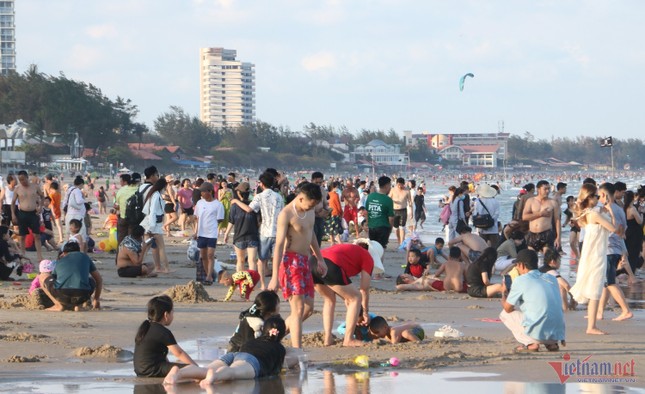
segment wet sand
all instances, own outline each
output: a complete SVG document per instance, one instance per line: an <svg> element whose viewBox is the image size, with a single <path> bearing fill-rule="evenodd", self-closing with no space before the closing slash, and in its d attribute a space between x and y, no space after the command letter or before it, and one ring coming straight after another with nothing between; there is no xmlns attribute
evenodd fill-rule
<svg viewBox="0 0 645 394"><path fill-rule="evenodd" d="M590 357L597 362L635 362L637 378L631 387L645 387L641 371L645 363L645 342L641 337L645 315L642 310L634 309L634 319L622 322L611 322L618 312L606 310L606 320L599 323L599 327L611 334L604 336L585 336L585 310L579 306L577 311L566 312L567 346L557 353L542 351L530 354L516 354L512 351L517 344L498 318L501 308L499 299L474 299L464 294L428 292L394 292L394 278L373 283L370 301L371 312L384 316L392 323L411 321L423 324L427 339L420 343L391 345L372 343L362 348L322 347L318 332L322 330L321 301L317 296L314 315L304 323L306 349L312 369L358 370L351 360L361 354L368 355L374 369L394 355L401 360L400 370L409 369L419 372L456 371L491 372L499 375L488 379L542 382L558 382L558 378L548 362L561 361L565 352L574 360ZM32 304L11 301L27 293L30 281L21 281L20 286L0 281L0 349L1 379L29 379L30 374L45 374L49 371L87 372L121 370L132 366L120 362L131 357L136 329L146 317L146 303L148 299L177 285L185 285L195 278L195 270L186 257L187 244L180 238L172 238L167 241L172 273L153 278L126 279L117 277L113 255L105 253L93 255L105 282L101 311L51 313L41 310L28 309ZM175 306L175 319L170 328L180 343L203 338L229 337L236 327L238 313L250 305L242 301L222 302L227 289L216 284L204 288L212 300L177 302ZM387 274L394 276L401 272L405 254L388 250L384 259ZM459 339L435 339L432 332L446 323L463 332L465 336ZM217 255L220 261L228 261L232 246L218 246ZM338 323L344 320L345 308L339 300L335 318ZM289 313L288 302L281 302L281 314L286 317ZM131 370L125 377L138 381ZM46 257L53 258L54 253L46 253Z"/></svg>

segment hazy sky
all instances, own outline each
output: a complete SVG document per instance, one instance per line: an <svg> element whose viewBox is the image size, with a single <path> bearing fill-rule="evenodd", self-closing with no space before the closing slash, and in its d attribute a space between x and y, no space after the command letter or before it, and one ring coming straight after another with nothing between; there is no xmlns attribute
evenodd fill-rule
<svg viewBox="0 0 645 394"><path fill-rule="evenodd" d="M527 130L538 137L589 135L593 136L642 137L645 123L644 96L645 38L645 0L536 1L360 0L16 0L17 69L22 72L32 63L48 74L65 73L67 77L93 83L113 99L118 95L132 99L140 108L139 120L151 126L154 119L171 105L182 106L187 112L199 116L199 47L236 48L239 59L256 64L256 107L257 119L298 130L309 122L347 127L351 132L364 128L443 132L494 132L502 119L507 132L522 134ZM460 93L458 79L468 71L475 75Z"/></svg>

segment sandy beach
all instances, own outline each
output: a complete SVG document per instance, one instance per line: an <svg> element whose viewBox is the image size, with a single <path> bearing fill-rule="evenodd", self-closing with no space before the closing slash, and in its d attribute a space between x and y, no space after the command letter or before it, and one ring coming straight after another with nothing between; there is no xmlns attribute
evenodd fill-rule
<svg viewBox="0 0 645 394"><path fill-rule="evenodd" d="M370 371L382 369L380 364L395 356L402 362L398 369L427 373L442 371L469 371L495 374L491 379L507 381L560 383L558 377L549 363L561 361L566 353L571 360L582 360L590 356L598 362L634 362L636 376L626 386L645 387L641 371L645 363L645 343L641 337L644 316L642 309L634 309L634 319L622 322L611 322L616 312L607 309L605 320L598 324L611 335L591 336L584 334L586 324L584 307L566 313L567 347L556 353L542 351L530 354L516 354L512 351L517 344L498 318L501 308L499 299L474 299L464 294L429 292L396 293L393 279L372 282L370 306L372 312L383 316L392 323L411 321L423 324L427 339L420 343L391 345L371 343L361 348L322 347L321 299L317 296L314 315L304 323L305 337L304 343L311 369L336 371L361 370L351 362L358 354L370 357ZM135 378L131 363L123 362L131 357L136 329L146 316L145 305L149 298L178 285L187 285L195 276L194 265L186 259L187 242L180 238L170 238L167 243L172 268L175 272L154 278L125 279L117 276L112 253L93 254L105 282L100 311L54 313L36 309L33 301L26 296L30 281L2 282L0 288L0 347L1 380L7 382L24 382L52 371L73 374L101 371L115 372L106 380L115 379L142 383L142 379ZM250 305L234 295L232 302L222 302L227 289L217 284L203 288L210 300L187 300L175 303L175 319L170 328L180 344L198 340L209 340L215 354L217 348L225 349L227 340L235 329L239 312ZM384 260L387 274L395 276L402 271L403 253L387 250ZM433 337L434 330L447 323L466 334L460 339L439 339ZM218 260L227 262L233 246L221 244L217 250ZM345 309L341 301L337 307L335 320L344 321ZM283 301L281 305L282 316L289 315L289 304ZM642 298L642 282L630 290ZM147 383L160 383L159 379L143 379ZM54 253L46 253L46 257L54 258Z"/></svg>

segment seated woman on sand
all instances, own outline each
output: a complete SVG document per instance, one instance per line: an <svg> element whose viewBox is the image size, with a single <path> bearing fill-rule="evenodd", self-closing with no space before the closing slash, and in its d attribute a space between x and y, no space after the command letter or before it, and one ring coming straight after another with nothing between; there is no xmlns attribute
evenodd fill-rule
<svg viewBox="0 0 645 394"><path fill-rule="evenodd" d="M490 279L495 262L497 258L497 253L495 248L490 247L485 249L479 258L470 264L466 272L467 285L468 287L467 292L471 297L482 298L490 298L502 293L503 289L503 284L491 284Z"/></svg>
<svg viewBox="0 0 645 394"><path fill-rule="evenodd" d="M173 385L182 381L199 380L201 388L206 388L217 381L222 381L252 379L278 375L285 361L288 367L295 366L298 362L297 356L289 354L281 342L286 333L286 326L284 320L279 316L272 316L266 320L263 329L263 335L259 338L251 340L242 345L239 352L227 353L219 359L214 361L205 368L192 365L182 367L174 366L167 375L164 381L164 385Z"/></svg>

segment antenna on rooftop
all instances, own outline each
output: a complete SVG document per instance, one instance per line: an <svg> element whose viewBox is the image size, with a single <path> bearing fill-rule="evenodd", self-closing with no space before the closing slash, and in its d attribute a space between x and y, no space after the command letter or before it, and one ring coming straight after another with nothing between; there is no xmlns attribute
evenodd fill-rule
<svg viewBox="0 0 645 394"><path fill-rule="evenodd" d="M498 131L499 133L503 133L504 131L504 122L503 120L499 120L498 123Z"/></svg>

